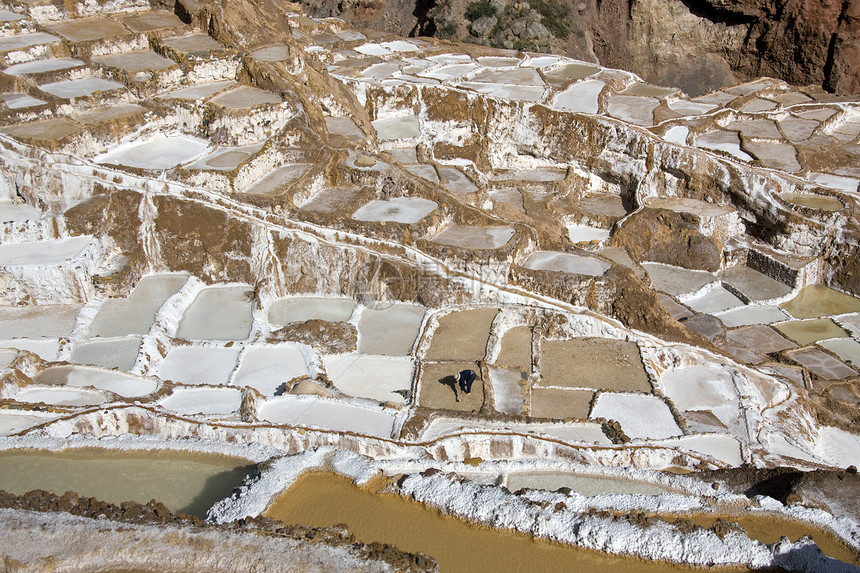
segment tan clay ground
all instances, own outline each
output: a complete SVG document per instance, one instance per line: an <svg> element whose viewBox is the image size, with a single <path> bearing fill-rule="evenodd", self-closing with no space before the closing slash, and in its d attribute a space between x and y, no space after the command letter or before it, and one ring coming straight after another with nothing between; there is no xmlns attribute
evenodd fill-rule
<svg viewBox="0 0 860 573"><path fill-rule="evenodd" d="M423 363L418 398L418 405L427 408L459 410L467 412L480 410L484 400L483 383L475 363L461 362L451 363ZM477 372L480 377L474 381L470 396L456 390L453 375L465 369L471 369ZM460 397L460 402L455 401L458 393Z"/></svg>
<svg viewBox="0 0 860 573"><path fill-rule="evenodd" d="M426 360L481 360L485 357L492 322L498 312L498 308L481 308L463 311L456 311L446 315L440 319L438 328L435 330L431 344L425 356Z"/></svg>
<svg viewBox="0 0 860 573"><path fill-rule="evenodd" d="M636 343L611 339L589 338L581 338L564 341L543 341L540 362L541 380L536 384L543 387L590 388L621 392L650 392L651 388Z"/></svg>

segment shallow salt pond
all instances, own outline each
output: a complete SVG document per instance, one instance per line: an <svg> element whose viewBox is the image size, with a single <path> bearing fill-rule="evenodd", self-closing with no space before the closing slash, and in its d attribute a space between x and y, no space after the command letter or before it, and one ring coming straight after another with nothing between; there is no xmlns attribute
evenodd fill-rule
<svg viewBox="0 0 860 573"><path fill-rule="evenodd" d="M190 346L174 348L170 351L161 364L157 375L162 379L192 385L215 385L226 384L236 367L241 348L236 347L226 348L215 348Z"/></svg>
<svg viewBox="0 0 860 573"><path fill-rule="evenodd" d="M322 428L332 431L347 431L384 438L390 438L394 428L394 417L380 408L374 409L341 402L313 397L285 395L269 399L258 407L258 415L260 419L276 424Z"/></svg>
<svg viewBox="0 0 860 573"><path fill-rule="evenodd" d="M409 139L418 137L420 133L420 129L418 116L402 116L398 117L380 119L372 122L373 127L377 130L378 139L382 141L386 140Z"/></svg>
<svg viewBox="0 0 860 573"><path fill-rule="evenodd" d="M70 336L75 326L77 315L83 305L43 305L38 306L12 307L0 307L0 331L4 338L32 338L49 337L53 338Z"/></svg>
<svg viewBox="0 0 860 573"><path fill-rule="evenodd" d="M695 145L701 148L725 152L742 161L751 161L754 159L740 148L740 140L737 132L729 131L717 131L704 134L696 138Z"/></svg>
<svg viewBox="0 0 860 573"><path fill-rule="evenodd" d="M241 390L234 388L176 388L171 395L159 401L160 405L167 410L182 415L201 414L211 416L229 416L237 413L241 407L242 397Z"/></svg>
<svg viewBox="0 0 860 573"><path fill-rule="evenodd" d="M619 394L606 392L598 395L591 412L590 417L611 419L619 422L624 432L632 439L662 439L682 435L682 431L678 426L671 411L666 403L656 396L633 394Z"/></svg>
<svg viewBox="0 0 860 573"><path fill-rule="evenodd" d="M179 323L177 334L179 338L217 340L244 340L250 335L253 305L249 298L250 286L234 286L232 287L212 287L203 289L185 311Z"/></svg>
<svg viewBox="0 0 860 573"><path fill-rule="evenodd" d="M387 201L377 200L371 202L358 209L353 215L353 219L361 221L379 222L381 221L408 224L416 223L428 215L438 206L436 202L426 199L415 197L398 197Z"/></svg>
<svg viewBox="0 0 860 573"><path fill-rule="evenodd" d="M363 354L396 356L409 354L420 329L425 311L423 306L401 303L387 303L381 302L362 310L357 326L358 332L358 351Z"/></svg>
<svg viewBox="0 0 860 573"><path fill-rule="evenodd" d="M333 474L313 473L303 475L267 509L264 515L289 524L304 524L316 526L328 526L344 523L358 540L365 542L377 541L392 544L405 551L426 553L438 561L441 572L450 573L466 572L471 573L513 571L545 572L611 570L616 573L689 570L682 567L612 556L591 550L575 548L513 532L496 530L471 524L463 520L441 515L439 511L394 494L381 494L370 488L360 488L347 479Z"/></svg>
<svg viewBox="0 0 860 573"><path fill-rule="evenodd" d="M759 305L757 306L750 306L719 313L715 315L728 328L758 324L768 324L783 321L789 318L779 307L768 305Z"/></svg>
<svg viewBox="0 0 860 573"><path fill-rule="evenodd" d="M18 432L39 424L48 422L56 418L57 414L46 413L31 411L24 411L4 409L0 411L0 435L6 435Z"/></svg>
<svg viewBox="0 0 860 573"><path fill-rule="evenodd" d="M92 237L86 236L68 238L27 243L7 244L0 245L0 266L35 265L57 265L78 257L90 243Z"/></svg>
<svg viewBox="0 0 860 573"><path fill-rule="evenodd" d="M223 80L221 81L213 82L196 85L171 91L158 96L159 99L180 99L193 101L209 97L236 84L235 80Z"/></svg>
<svg viewBox="0 0 860 573"><path fill-rule="evenodd" d="M838 211L844 209L844 205L838 198L812 194L798 193L781 193L780 198L789 203L798 206L825 211Z"/></svg>
<svg viewBox="0 0 860 573"><path fill-rule="evenodd" d="M860 311L860 298L851 296L822 285L810 285L803 288L796 297L780 306L797 319L817 318L825 316L851 313Z"/></svg>
<svg viewBox="0 0 860 573"><path fill-rule="evenodd" d="M218 148L210 154L200 159L188 166L188 169L212 170L221 171L231 171L237 168L241 164L246 161L254 154L261 149L263 144L255 144L247 146Z"/></svg>
<svg viewBox="0 0 860 573"><path fill-rule="evenodd" d="M350 396L372 399L380 402L391 401L403 404L407 402L406 397L411 391L414 366L412 359L408 357L373 356L358 354L342 354L323 357L323 361L328 377L339 390Z"/></svg>
<svg viewBox="0 0 860 573"><path fill-rule="evenodd" d="M107 401L107 398L99 392L83 389L59 387L42 387L30 386L20 391L14 396L14 400L25 403L43 403L56 406L91 406L101 404Z"/></svg>
<svg viewBox="0 0 860 573"><path fill-rule="evenodd" d="M440 244L469 249L497 249L508 243L515 233L514 228L505 226L493 227L482 227L472 226L450 225L434 236L432 242Z"/></svg>
<svg viewBox="0 0 860 573"><path fill-rule="evenodd" d="M89 327L89 336L111 337L132 334L146 334L150 329L154 321L155 314L168 298L178 292L187 280L187 276L179 274L174 275L164 274L143 277L127 298L111 299L105 300Z"/></svg>
<svg viewBox="0 0 860 573"><path fill-rule="evenodd" d="M91 95L96 92L102 92L114 90L124 87L123 85L117 82L94 77L71 80L66 80L40 85L39 89L45 92L60 98L76 98Z"/></svg>
<svg viewBox="0 0 860 573"><path fill-rule="evenodd" d="M242 192L254 195L269 195L282 191L306 174L312 166L304 163L298 163L280 167L274 170L254 183Z"/></svg>
<svg viewBox="0 0 860 573"><path fill-rule="evenodd" d="M797 342L801 346L814 343L820 340L835 338L847 338L849 334L830 319L820 319L796 320L773 325L774 327L787 337Z"/></svg>
<svg viewBox="0 0 860 573"><path fill-rule="evenodd" d="M573 243L597 241L604 241L608 239L611 231L587 225L572 224L567 226L568 232L568 236Z"/></svg>
<svg viewBox="0 0 860 573"><path fill-rule="evenodd" d="M290 344L281 346L254 348L249 349L241 359L239 368L232 382L233 386L252 387L265 396L273 396L280 390L282 385L294 378L308 374L308 367L305 358L298 345Z"/></svg>
<svg viewBox="0 0 860 573"><path fill-rule="evenodd" d="M744 302L728 290L721 286L717 286L700 295L682 300L685 305L698 312L710 314L744 306Z"/></svg>
<svg viewBox="0 0 860 573"><path fill-rule="evenodd" d="M13 65L6 68L3 73L10 75L18 76L63 70L83 66L85 62L71 58L55 58L57 59L39 60Z"/></svg>
<svg viewBox="0 0 860 573"><path fill-rule="evenodd" d="M136 361L141 341L140 337L132 337L127 339L111 340L103 340L95 339L84 342L75 343L68 361L77 364L85 364L128 371L133 367Z"/></svg>
<svg viewBox="0 0 860 573"><path fill-rule="evenodd" d="M356 304L352 299L312 297L295 297L275 301L270 306L268 314L269 322L274 325L280 326L315 319L333 322L349 321Z"/></svg>
<svg viewBox="0 0 860 573"><path fill-rule="evenodd" d="M61 390L65 387L81 387L90 386L102 390L106 390L127 398L141 397L150 394L159 388L159 383L152 378L136 376L115 371L81 366L62 366L49 367L33 377L35 383L45 385L57 385Z"/></svg>
<svg viewBox="0 0 860 573"><path fill-rule="evenodd" d="M280 97L271 92L249 86L239 86L235 88L215 96L209 101L213 104L232 109L246 109L263 105L272 104L278 104L282 101Z"/></svg>
<svg viewBox="0 0 860 573"><path fill-rule="evenodd" d="M587 80L573 85L559 95L556 99L555 106L561 108L576 112L595 114L599 111L598 102L599 96L606 84L602 81L598 80Z"/></svg>
<svg viewBox="0 0 860 573"><path fill-rule="evenodd" d="M860 366L860 342L852 339L844 338L836 338L838 339L819 341L818 345L834 353L841 359L851 363L856 366Z"/></svg>
<svg viewBox="0 0 860 573"><path fill-rule="evenodd" d="M108 164L114 164L141 169L160 170L171 168L186 162L206 152L208 148L208 141L188 136L170 136L154 140L120 147L96 158L97 163Z"/></svg>
<svg viewBox="0 0 860 573"><path fill-rule="evenodd" d="M524 261L523 267L534 270L557 271L573 274L578 274L595 277L601 276L612 266L608 263L593 257L589 257L573 254L549 251L538 251L533 253Z"/></svg>
<svg viewBox="0 0 860 573"><path fill-rule="evenodd" d="M203 518L210 507L216 502L228 496L255 467L247 460L214 454L203 454L174 451L113 451L94 449L55 451L8 451L0 453L0 488L18 496L34 489L42 489L61 495L68 491L116 504L126 501L145 503L152 499L160 501L174 512L187 513Z"/></svg>

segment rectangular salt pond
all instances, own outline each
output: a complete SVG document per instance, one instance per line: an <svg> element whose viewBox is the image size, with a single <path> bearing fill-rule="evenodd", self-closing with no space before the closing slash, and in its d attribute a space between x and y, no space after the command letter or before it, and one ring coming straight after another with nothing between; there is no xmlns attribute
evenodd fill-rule
<svg viewBox="0 0 860 573"><path fill-rule="evenodd" d="M425 217L437 207L437 202L417 197L398 197L387 201L379 200L374 200L358 209L352 216L355 220L362 221L379 222L383 221L410 224L416 223Z"/></svg>
<svg viewBox="0 0 860 573"><path fill-rule="evenodd" d="M237 83L233 80L224 80L215 82L200 84L175 90L158 96L159 99L179 99L193 101L206 98L226 89L231 87Z"/></svg>
<svg viewBox="0 0 860 573"><path fill-rule="evenodd" d="M131 334L146 334L154 323L155 314L168 298L177 293L187 281L187 275L164 275L144 276L126 299L109 299L103 302L89 328L89 337L113 337Z"/></svg>
<svg viewBox="0 0 860 573"><path fill-rule="evenodd" d="M450 225L437 234L430 241L440 244L469 249L497 249L508 243L515 233L514 228L505 226L489 227Z"/></svg>
<svg viewBox="0 0 860 573"><path fill-rule="evenodd" d="M97 163L108 164L114 164L141 169L160 170L171 168L186 162L208 151L208 141L187 136L169 136L149 141L124 145L94 159Z"/></svg>
<svg viewBox="0 0 860 573"><path fill-rule="evenodd" d="M472 421L465 419L435 418L429 424L421 436L422 440L428 441L466 431L504 432L525 435L538 435L557 439L570 444L593 444L605 446L610 446L611 442L604 433L600 424L592 422L570 423L522 423L484 420L478 421Z"/></svg>
<svg viewBox="0 0 860 573"><path fill-rule="evenodd" d="M265 396L273 396L281 391L284 384L296 377L308 375L308 368L304 355L298 345L290 344L272 347L249 348L241 360L239 368L232 382L233 386L252 387Z"/></svg>
<svg viewBox="0 0 860 573"><path fill-rule="evenodd" d="M423 306L408 304L378 303L372 307L363 308L357 325L358 333L358 350L363 354L386 355L406 355L410 353L421 326L425 310Z"/></svg>
<svg viewBox="0 0 860 573"><path fill-rule="evenodd" d="M241 406L242 396L241 390L234 388L177 388L168 396L160 400L159 404L165 409L177 414L184 415L202 414L208 416L229 416L237 414Z"/></svg>
<svg viewBox="0 0 860 573"><path fill-rule="evenodd" d="M242 192L255 195L268 195L283 191L294 182L298 180L311 169L312 165L303 163L298 163L280 167L274 170L254 183Z"/></svg>
<svg viewBox="0 0 860 573"><path fill-rule="evenodd" d="M589 418L602 418L615 420L620 423L623 431L632 439L664 439L684 434L678 426L667 404L657 396L633 394L620 394L605 392L598 395Z"/></svg>
<svg viewBox="0 0 860 573"><path fill-rule="evenodd" d="M54 96L65 99L89 96L97 92L101 92L115 90L124 87L121 83L94 77L89 77L72 80L66 80L40 85L39 89Z"/></svg>
<svg viewBox="0 0 860 573"><path fill-rule="evenodd" d="M47 368L34 377L34 383L58 386L60 390L65 386L72 388L93 387L100 390L105 390L127 398L134 398L148 395L155 391L160 386L154 378L137 376L110 370L75 365L71 366L62 365Z"/></svg>
<svg viewBox="0 0 860 573"><path fill-rule="evenodd" d="M0 332L4 338L49 338L68 337L74 328L78 312L83 305L43 305L41 306L13 307L0 307Z"/></svg>
<svg viewBox="0 0 860 573"><path fill-rule="evenodd" d="M382 402L391 401L403 404L408 402L407 398L411 393L414 364L410 357L401 357L373 356L360 354L327 355L323 360L327 375L332 382L340 391L349 396L366 398Z"/></svg>
<svg viewBox="0 0 860 573"><path fill-rule="evenodd" d="M860 367L860 342L847 338L837 338L837 339L818 341L818 345L836 354L839 358L856 366Z"/></svg>
<svg viewBox="0 0 860 573"><path fill-rule="evenodd" d="M200 159L186 168L190 169L225 171L232 171L256 153L262 148L263 143L246 146L218 148L210 154Z"/></svg>
<svg viewBox="0 0 860 573"><path fill-rule="evenodd" d="M270 324L280 326L315 319L333 322L349 321L356 303L351 299L324 298L312 297L296 297L294 298L280 299L271 304L268 315Z"/></svg>
<svg viewBox="0 0 860 573"><path fill-rule="evenodd" d="M9 109L21 109L44 104L48 102L35 98L27 94L21 93L6 93L4 94L0 94L0 97Z"/></svg>
<svg viewBox="0 0 860 573"><path fill-rule="evenodd" d="M21 495L34 489L41 489L61 495L68 490L114 504L129 501L145 503L154 498L175 512L191 514L203 519L210 507L230 494L255 467L246 460L214 454L203 454L160 450L133 452L125 452L94 449L74 449L58 452L36 451L19 452L11 451L0 453L0 488L16 495Z"/></svg>
<svg viewBox="0 0 860 573"><path fill-rule="evenodd" d="M418 116L412 115L406 116L379 119L371 123L376 130L380 141L417 138L420 134L420 129Z"/></svg>
<svg viewBox="0 0 860 573"><path fill-rule="evenodd" d="M543 99L545 88L540 86L530 86L508 85L490 83L468 82L461 82L458 87L465 88L487 96L510 100L516 100L534 102L538 102Z"/></svg>
<svg viewBox="0 0 860 573"><path fill-rule="evenodd" d="M662 291L674 296L678 296L697 292L707 285L716 281L718 277L706 271L691 270L658 263L641 263L649 276L651 285L655 290Z"/></svg>
<svg viewBox="0 0 860 573"><path fill-rule="evenodd" d="M584 225L573 224L567 226L568 232L568 236L574 244L583 242L600 241L604 241L608 239L610 235L610 231L605 229Z"/></svg>
<svg viewBox="0 0 860 573"><path fill-rule="evenodd" d="M93 61L102 65L119 68L127 72L156 71L167 69L175 65L174 61L159 55L151 50L142 50L133 52L114 54L93 58Z"/></svg>
<svg viewBox="0 0 860 573"><path fill-rule="evenodd" d="M837 325L830 318L822 318L820 319L796 320L775 324L774 327L784 335L793 340L802 346L814 343L818 341L833 338L844 338L849 336L847 332Z"/></svg>
<svg viewBox="0 0 860 573"><path fill-rule="evenodd" d="M234 89L220 94L212 98L209 102L224 107L234 109L246 109L263 105L272 104L277 104L282 102L281 98L272 92L249 86L239 86Z"/></svg>
<svg viewBox="0 0 860 573"><path fill-rule="evenodd" d="M770 305L759 305L743 307L714 315L728 328L758 324L768 324L783 321L789 318L779 307Z"/></svg>
<svg viewBox="0 0 860 573"><path fill-rule="evenodd" d="M82 407L100 405L108 400L103 393L86 389L59 387L28 386L16 394L13 398L17 402L37 404L42 403L54 406Z"/></svg>
<svg viewBox="0 0 860 573"><path fill-rule="evenodd" d="M599 109L598 101L599 96L606 84L602 81L598 80L587 80L575 84L557 96L554 106L571 111L590 114L596 114Z"/></svg>
<svg viewBox="0 0 860 573"><path fill-rule="evenodd" d="M39 60L13 65L6 68L3 73L14 76L18 76L56 71L79 67L84 65L84 62L73 58L53 58L55 59Z"/></svg>
<svg viewBox="0 0 860 573"><path fill-rule="evenodd" d="M60 346L60 339L56 337L52 338L19 338L12 340L0 340L0 348L5 348L25 350L34 354L47 361L53 361L57 359Z"/></svg>
<svg viewBox="0 0 860 573"><path fill-rule="evenodd" d="M523 412L522 408L524 400L522 383L523 379L520 371L506 369L504 368L490 368L489 373L494 392L495 406L496 411L507 414L516 415L521 415Z"/></svg>
<svg viewBox="0 0 860 573"><path fill-rule="evenodd" d="M593 257L589 257L573 254L549 251L538 251L531 254L523 263L523 267L533 270L553 271L597 277L602 275L612 266L608 263Z"/></svg>
<svg viewBox="0 0 860 573"><path fill-rule="evenodd" d="M61 41L59 37L45 33L38 32L34 33L24 34L2 37L0 37L0 52L7 52L21 49L37 45L50 44Z"/></svg>
<svg viewBox="0 0 860 573"><path fill-rule="evenodd" d="M185 346L171 349L160 365L157 375L162 379L190 385L219 385L226 384L237 365L240 348L236 347L225 348L211 347Z"/></svg>
<svg viewBox="0 0 860 573"><path fill-rule="evenodd" d="M446 188L454 194L460 195L477 192L478 188L462 171L453 167L444 166L440 166L438 170L441 178Z"/></svg>
<svg viewBox="0 0 860 573"><path fill-rule="evenodd" d="M177 334L179 338L209 340L242 340L247 339L251 331L253 304L250 297L253 291L248 285L243 286L211 287L203 289L185 311L179 323Z"/></svg>
<svg viewBox="0 0 860 573"><path fill-rule="evenodd" d="M322 428L334 431L345 431L384 438L390 438L393 432L395 418L380 409L373 409L320 398L288 395L269 399L258 407L258 414L261 419L276 424Z"/></svg>
<svg viewBox="0 0 860 573"><path fill-rule="evenodd" d="M137 359L141 338L136 336L131 338L110 340L93 339L85 342L75 342L68 361L77 364L85 364L128 371L132 369Z"/></svg>
<svg viewBox="0 0 860 573"><path fill-rule="evenodd" d="M89 244L93 237L87 236L73 237L28 243L6 244L0 245L0 267L7 266L16 266L57 265L78 257Z"/></svg>
<svg viewBox="0 0 860 573"><path fill-rule="evenodd" d="M684 304L697 312L710 314L744 306L744 302L722 286L717 286L700 295L682 300Z"/></svg>

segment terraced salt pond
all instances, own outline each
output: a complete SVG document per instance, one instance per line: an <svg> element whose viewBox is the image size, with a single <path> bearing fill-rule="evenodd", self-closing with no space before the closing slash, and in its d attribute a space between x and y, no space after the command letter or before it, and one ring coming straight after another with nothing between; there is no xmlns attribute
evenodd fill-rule
<svg viewBox="0 0 860 573"><path fill-rule="evenodd" d="M597 477L576 475L571 473L553 472L524 472L508 474L506 481L506 486L511 492L524 488L552 491L565 487L584 496L592 496L609 493L620 494L657 495L667 493L684 493L677 490L653 483L602 476Z"/></svg>
<svg viewBox="0 0 860 573"><path fill-rule="evenodd" d="M171 395L163 399L159 402L163 408L176 414L187 415L200 414L210 416L229 416L238 413L242 400L241 390L234 388L178 388L173 391Z"/></svg>
<svg viewBox="0 0 860 573"><path fill-rule="evenodd" d="M249 298L250 286L232 286L230 287L212 287L203 289L186 310L178 326L177 336L189 339L227 340L245 340L250 333L253 305Z"/></svg>
<svg viewBox="0 0 860 573"><path fill-rule="evenodd" d="M122 146L96 158L97 163L110 164L116 164L128 167L153 170L162 170L171 168L186 162L202 154L208 150L208 141L184 135L165 137L150 141Z"/></svg>
<svg viewBox="0 0 860 573"><path fill-rule="evenodd" d="M91 237L87 236L76 237L26 243L10 244L0 244L0 266L37 265L57 265L78 257L90 243Z"/></svg>
<svg viewBox="0 0 860 573"><path fill-rule="evenodd" d="M531 254L522 265L527 268L534 270L557 271L572 274L578 274L595 277L601 276L612 266L608 263L596 258L567 253L547 251L539 251Z"/></svg>
<svg viewBox="0 0 860 573"><path fill-rule="evenodd" d="M57 452L39 451L0 451L0 489L19 495L35 489L42 489L60 495L68 491L116 504L126 501L145 503L153 499L159 500L174 512L187 513L202 518L214 503L230 495L232 491L254 467L247 460L214 454L204 454L173 451L114 451L94 449L77 449Z"/></svg>
<svg viewBox="0 0 860 573"><path fill-rule="evenodd" d="M70 366L62 365L47 368L34 377L34 383L45 385L57 385L59 390L65 387L92 387L102 390L106 390L127 398L141 397L152 393L159 387L159 383L153 378L141 377L105 369L81 366Z"/></svg>
<svg viewBox="0 0 860 573"><path fill-rule="evenodd" d="M56 406L68 406L81 407L101 404L107 401L106 395L92 390L60 387L28 386L14 395L14 399L19 402L36 404L41 403Z"/></svg>
<svg viewBox="0 0 860 573"><path fill-rule="evenodd" d="M155 314L168 298L177 293L187 280L187 276L182 273L144 276L127 297L107 300L103 302L89 327L89 336L112 337L133 334L147 334L154 321Z"/></svg>
<svg viewBox="0 0 860 573"><path fill-rule="evenodd" d="M379 541L392 544L405 551L425 553L435 558L445 573L514 571L549 572L572 570L594 571L609 570L620 573L635 572L682 571L687 568L611 556L594 551L569 547L521 534L472 525L462 520L441 515L437 510L393 494L379 494L373 488L361 489L345 478L329 474L316 473L303 475L263 514L288 524L300 523L317 526L329 526L344 522L359 541Z"/></svg>
<svg viewBox="0 0 860 573"><path fill-rule="evenodd" d="M315 319L333 322L349 321L355 307L355 302L350 299L339 299L312 297L296 297L275 301L269 308L269 320L272 324L281 326L297 322L303 322L308 320Z"/></svg>
<svg viewBox="0 0 860 573"><path fill-rule="evenodd" d="M388 200L375 200L358 209L353 215L354 220L377 222L392 222L408 224L416 223L428 215L437 207L437 203L426 199L414 197L400 197Z"/></svg>

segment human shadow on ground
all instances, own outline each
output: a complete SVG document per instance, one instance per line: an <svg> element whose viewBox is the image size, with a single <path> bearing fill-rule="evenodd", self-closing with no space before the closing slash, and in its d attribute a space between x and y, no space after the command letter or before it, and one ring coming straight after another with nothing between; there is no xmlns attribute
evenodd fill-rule
<svg viewBox="0 0 860 573"><path fill-rule="evenodd" d="M449 386L454 394L456 400L459 401L459 392L458 383L453 375L448 375L438 380L439 383L444 385Z"/></svg>

